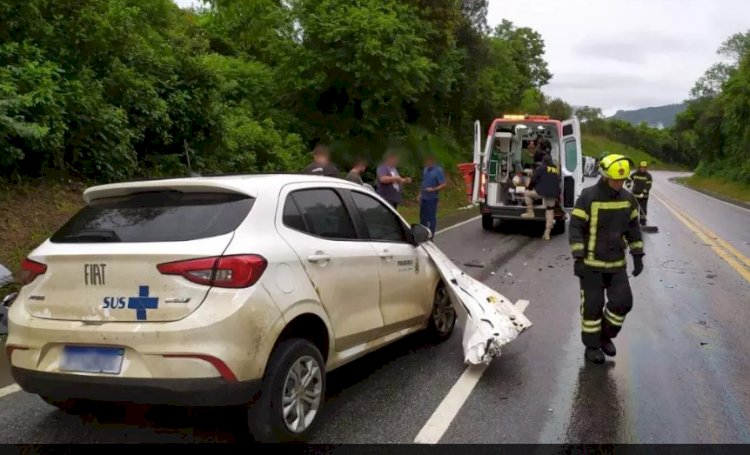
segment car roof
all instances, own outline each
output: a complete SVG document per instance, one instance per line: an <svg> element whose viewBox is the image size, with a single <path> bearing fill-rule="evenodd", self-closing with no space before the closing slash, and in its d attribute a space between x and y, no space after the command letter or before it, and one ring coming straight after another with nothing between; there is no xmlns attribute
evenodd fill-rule
<svg viewBox="0 0 750 455"><path fill-rule="evenodd" d="M354 188L361 188L361 185L337 178L303 174L282 174L252 174L205 176L124 182L94 186L85 190L83 197L87 203L97 199L121 196L147 191L155 191L171 189L187 192L239 192L256 198L261 189L278 190L287 184L300 183L313 183L350 186Z"/></svg>

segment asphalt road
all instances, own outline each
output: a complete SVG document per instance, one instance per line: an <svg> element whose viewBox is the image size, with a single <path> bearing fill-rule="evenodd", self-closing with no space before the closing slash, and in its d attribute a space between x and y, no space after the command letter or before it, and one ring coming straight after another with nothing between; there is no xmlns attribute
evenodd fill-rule
<svg viewBox="0 0 750 455"><path fill-rule="evenodd" d="M505 349L502 356L489 366L440 439L440 443L667 443L750 442L750 317L750 260L750 211L728 205L668 181L676 174L655 172L655 196L650 203L649 224L659 226L659 233L646 234L646 272L631 281L636 303L617 342L618 356L601 367L585 363L580 342L579 287L573 276L566 235L544 242L524 225L507 226L493 233L483 231L478 219L440 234L435 241L459 266L475 260L485 265L465 270L513 300L524 298L532 302L525 312L535 325ZM411 443L463 372L459 329L448 342L435 346L426 345L418 335L405 339L330 374L326 405L311 441L322 443ZM0 443L153 442L242 441L238 410L189 411L181 409L132 407L114 408L101 416L68 416L23 391L4 395L0 387Z"/></svg>

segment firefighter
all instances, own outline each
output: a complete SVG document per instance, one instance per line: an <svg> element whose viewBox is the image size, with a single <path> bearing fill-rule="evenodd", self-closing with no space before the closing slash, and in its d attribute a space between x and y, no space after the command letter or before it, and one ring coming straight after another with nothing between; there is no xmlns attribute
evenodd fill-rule
<svg viewBox="0 0 750 455"><path fill-rule="evenodd" d="M556 203L559 196L561 180L559 168L555 164L549 154L545 154L542 160L542 164L537 167L532 175L530 182L524 196L526 207L526 212L521 215L522 218L532 218L535 216L534 209L534 199L542 199L545 209L545 229L543 237L544 240L550 240L550 234L555 222L554 216Z"/></svg>
<svg viewBox="0 0 750 455"><path fill-rule="evenodd" d="M648 161L641 161L639 164L639 169L631 175L628 184L631 186L633 195L636 197L640 207L640 225L644 227L647 223L647 211L649 194L652 186L652 177L648 170Z"/></svg>
<svg viewBox="0 0 750 455"><path fill-rule="evenodd" d="M617 352L612 340L618 334L633 303L633 298L627 275L625 251L628 246L634 262L633 276L637 277L643 270L643 243L638 222L638 203L634 196L623 187L630 174L630 162L625 156L613 154L605 157L600 161L599 168L602 177L597 184L584 190L576 202L571 218L569 230L570 247L575 260L574 273L580 279L581 291L582 339L587 360L597 364L604 363L605 355L614 356Z"/></svg>

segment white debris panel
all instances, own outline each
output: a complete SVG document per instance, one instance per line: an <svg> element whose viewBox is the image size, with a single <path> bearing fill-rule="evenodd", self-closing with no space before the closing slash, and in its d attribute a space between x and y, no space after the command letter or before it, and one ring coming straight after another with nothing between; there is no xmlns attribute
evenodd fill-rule
<svg viewBox="0 0 750 455"><path fill-rule="evenodd" d="M460 321L464 321L463 345L464 361L468 364L489 364L491 360L501 354L501 348L513 340L532 325L531 321L524 316L522 309L512 303L502 295L466 274L457 266L432 242L426 242L423 246L434 262L447 286Z"/></svg>

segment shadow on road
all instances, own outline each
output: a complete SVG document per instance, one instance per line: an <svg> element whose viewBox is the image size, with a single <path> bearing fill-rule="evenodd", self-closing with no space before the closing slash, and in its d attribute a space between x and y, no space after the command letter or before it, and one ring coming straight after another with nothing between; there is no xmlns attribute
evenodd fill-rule
<svg viewBox="0 0 750 455"><path fill-rule="evenodd" d="M566 436L569 443L582 444L598 444L618 442L624 442L623 428L625 419L624 410L612 373L615 365L614 361L608 361L603 365L595 365L585 361L583 366L579 370L571 417Z"/></svg>

